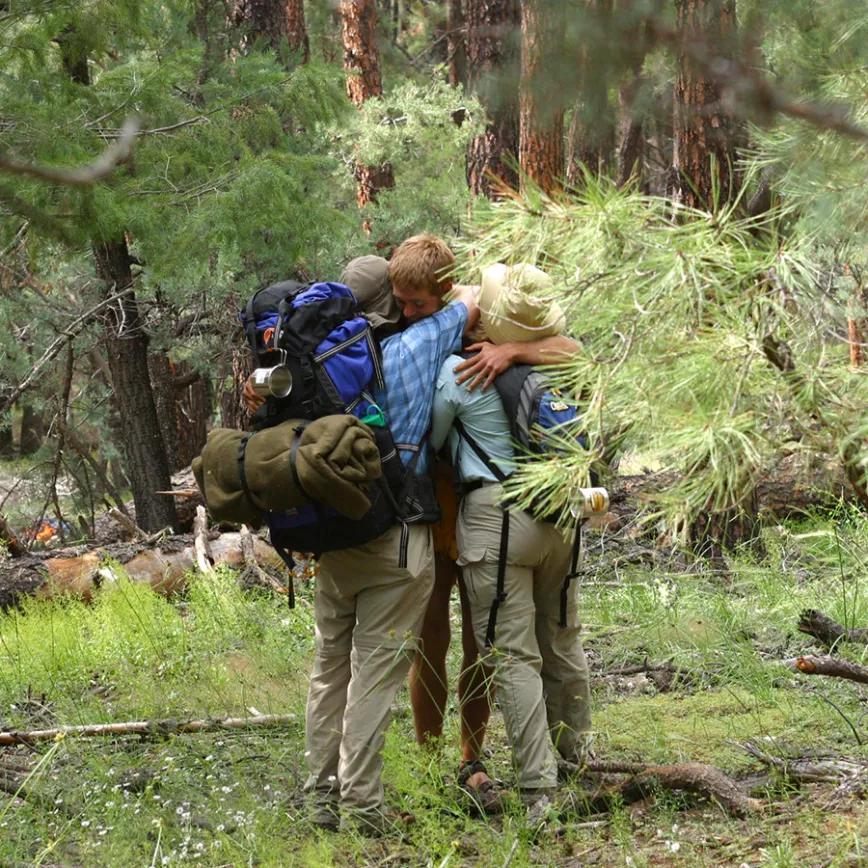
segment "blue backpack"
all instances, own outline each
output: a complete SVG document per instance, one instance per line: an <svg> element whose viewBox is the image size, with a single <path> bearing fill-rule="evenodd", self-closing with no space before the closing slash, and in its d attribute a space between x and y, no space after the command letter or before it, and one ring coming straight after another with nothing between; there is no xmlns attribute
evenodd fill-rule
<svg viewBox="0 0 868 868"><path fill-rule="evenodd" d="M356 546L377 538L394 524L431 523L440 519L435 496L415 474L415 462L405 469L395 446L393 436L371 394L376 388L384 388L380 351L369 322L360 312L357 300L347 285L331 282L305 284L286 280L261 290L253 295L238 315L249 345L259 366L284 365L292 375L292 388L285 398L269 397L253 417L253 432L242 439L238 457L241 486L246 486L244 467L247 442L257 431L291 419L301 420L293 431L291 462L307 422L325 415L351 413L368 425L380 452L383 475L369 492L372 505L368 513L356 521L316 502L293 510L268 512L264 517L273 546L292 570L292 550L316 554ZM407 551L403 546L398 563L403 563Z"/></svg>
<svg viewBox="0 0 868 868"><path fill-rule="evenodd" d="M292 377L292 389L286 398L268 398L254 417L254 428L270 427L290 418L314 419L336 413L353 413L361 418L369 411L373 401L368 390L384 387L379 352L370 324L357 309L357 300L349 288L340 283L324 282L309 284L285 281L265 288L254 294L239 314L248 344L260 366L286 365Z"/></svg>

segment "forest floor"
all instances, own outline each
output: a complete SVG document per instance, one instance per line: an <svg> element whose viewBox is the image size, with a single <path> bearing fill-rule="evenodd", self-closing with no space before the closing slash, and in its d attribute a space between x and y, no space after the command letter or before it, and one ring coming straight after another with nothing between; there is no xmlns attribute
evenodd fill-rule
<svg viewBox="0 0 868 868"><path fill-rule="evenodd" d="M594 714L599 759L664 763L694 760L716 765L751 789L763 808L746 819L732 818L716 804L691 795L660 790L652 798L591 816L570 814L533 825L518 804L492 820L473 819L455 784L458 721L452 706L441 751L422 751L414 743L406 690L401 692L385 749L386 803L416 818L410 827L376 840L315 830L305 819L303 722L307 672L313 644L312 589L301 587L297 609L264 592L242 591L229 570L191 583L183 597L167 601L141 585L121 582L100 592L94 603L29 601L0 617L0 729L162 718L202 718L255 713L297 715L287 728L88 739L69 737L30 746L0 747L0 785L6 767L30 768L25 799L0 792L0 864L13 866L300 865L480 865L698 865L775 866L868 865L868 812L860 796L829 782L798 785L772 776L742 746L748 739L778 758L814 755L868 759L868 692L855 683L793 673L782 660L822 649L795 628L801 609L818 608L847 625L868 626L868 597L860 592L868 569L868 521L844 511L837 518L766 530L764 555L748 552L735 556L728 580L709 572L688 570L629 540L591 532L581 592L586 647L594 675ZM489 741L491 769L508 783L512 774L499 711L495 712ZM605 673L646 661L669 664L675 675ZM837 648L837 655L863 663L868 645Z"/></svg>

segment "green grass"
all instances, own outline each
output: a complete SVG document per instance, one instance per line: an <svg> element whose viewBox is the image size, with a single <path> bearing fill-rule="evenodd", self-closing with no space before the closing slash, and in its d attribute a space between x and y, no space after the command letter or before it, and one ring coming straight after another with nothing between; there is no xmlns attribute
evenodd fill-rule
<svg viewBox="0 0 868 868"><path fill-rule="evenodd" d="M387 738L385 777L388 804L415 815L406 840L396 834L379 841L317 832L307 823L299 796L305 773L303 727L307 669L313 645L311 589L301 589L296 611L271 596L241 591L232 572L220 571L215 578L192 581L184 598L167 601L143 586L124 581L102 589L94 603L30 601L0 617L0 716L4 727L28 728L148 718L183 718L263 713L296 714L296 723L283 729L119 739L63 739L9 752L38 764L28 784L51 804L0 797L0 864L49 865L432 865L625 864L844 865L863 858L868 821L859 802L845 802L831 812L820 807L829 785L812 785L799 794L782 787L768 791L769 812L744 821L732 820L711 804L665 792L652 802L618 808L599 825L551 824L535 835L517 803L503 817L485 823L469 817L453 779L457 760L457 719L452 707L442 748L434 753L416 748L405 693ZM730 585L711 574L613 567L603 540L591 539L582 602L589 654L596 674L625 662L670 661L684 677L671 692L660 693L640 678L596 679L593 690L599 754L606 758L712 762L737 775L759 768L738 745L746 739L758 740L771 752L814 750L867 757L849 726L868 736L857 685L793 674L779 662L813 647L794 627L800 610L811 605L849 623L868 625L868 603L858 591L868 556L868 522L847 512L834 520L766 532L767 557L745 553L734 559ZM492 769L508 782L512 772L499 714L495 713L489 740ZM855 645L839 652L859 662L865 650Z"/></svg>

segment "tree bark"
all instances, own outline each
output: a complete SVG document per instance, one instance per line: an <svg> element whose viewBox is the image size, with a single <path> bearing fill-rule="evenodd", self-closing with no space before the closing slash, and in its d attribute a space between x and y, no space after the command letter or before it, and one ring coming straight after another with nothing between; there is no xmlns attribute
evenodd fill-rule
<svg viewBox="0 0 868 868"><path fill-rule="evenodd" d="M190 382L179 388L178 376L184 377L184 366L176 367L176 376L174 383L176 394L176 415L179 446L177 457L177 467L173 468L173 472L189 466L194 458L200 453L206 442L209 422L213 412L213 394L210 380L198 375Z"/></svg>
<svg viewBox="0 0 868 868"><path fill-rule="evenodd" d="M631 76L630 80L619 88L619 142L617 150L617 171L616 182L619 187L625 186L633 177L641 182L645 149L643 117L637 106L637 98L643 87L644 80L640 73Z"/></svg>
<svg viewBox="0 0 868 868"><path fill-rule="evenodd" d="M174 503L154 493L171 487L170 472L160 428L148 371L147 336L143 330L135 295L131 293L115 301L106 318L106 344L113 389L113 396L119 416L128 476L131 483L137 523L146 530L153 531L176 524ZM109 293L132 286L129 252L124 238L113 241L97 243L93 248L98 276L107 284Z"/></svg>
<svg viewBox="0 0 868 868"><path fill-rule="evenodd" d="M463 0L446 0L447 4L446 34L448 73L449 84L456 88L467 84L467 62L465 24Z"/></svg>
<svg viewBox="0 0 868 868"><path fill-rule="evenodd" d="M580 187L584 180L583 166L594 175L606 172L614 150L615 123L608 98L612 31L611 24L612 0L593 0L585 6L580 63L581 75L581 94L574 109L568 137L567 182L570 187Z"/></svg>
<svg viewBox="0 0 868 868"><path fill-rule="evenodd" d="M702 70L693 55L698 45L713 45L725 54L733 39L735 26L735 0L676 0L676 13L680 44L677 62L678 69L674 91L674 139L672 197L676 204L708 210L729 200L735 191L734 167L733 122L722 103L720 86Z"/></svg>
<svg viewBox="0 0 868 868"><path fill-rule="evenodd" d="M563 111L558 94L554 92L553 75L558 63L563 62L563 52L558 50L559 41L557 32L558 16L553 15L545 0L524 0L521 7L521 61L519 158L522 186L529 180L549 195L561 189L564 174Z"/></svg>
<svg viewBox="0 0 868 868"><path fill-rule="evenodd" d="M180 460L180 445L178 431L178 412L171 363L165 352L149 353L148 360L149 374L152 387L159 426L165 449L169 472L172 473L187 465Z"/></svg>
<svg viewBox="0 0 868 868"><path fill-rule="evenodd" d="M309 42L305 22L303 0L233 0L231 18L232 22L241 32L240 48L247 51L257 42L262 42L278 54L286 68L291 68L296 62L305 63L309 60Z"/></svg>
<svg viewBox="0 0 868 868"><path fill-rule="evenodd" d="M520 55L519 48L520 12L517 0L466 0L465 15L468 79L468 89L478 97L487 114L486 130L469 142L466 160L466 171L468 186L473 194L496 199L499 188L517 189L518 178L515 168L518 162L519 130L517 90L519 77Z"/></svg>
<svg viewBox="0 0 868 868"><path fill-rule="evenodd" d="M45 427L41 412L37 411L29 402L22 405L21 434L19 444L19 454L24 455L31 455L40 449L45 437Z"/></svg>
<svg viewBox="0 0 868 868"><path fill-rule="evenodd" d="M347 95L358 108L368 99L382 96L383 92L376 35L377 15L374 0L341 0L340 7L342 22L342 38L344 49L344 68L347 74L346 83ZM377 191L395 186L391 164L386 163L380 166L368 166L357 161L353 171L357 182L357 203L360 208L376 200Z"/></svg>

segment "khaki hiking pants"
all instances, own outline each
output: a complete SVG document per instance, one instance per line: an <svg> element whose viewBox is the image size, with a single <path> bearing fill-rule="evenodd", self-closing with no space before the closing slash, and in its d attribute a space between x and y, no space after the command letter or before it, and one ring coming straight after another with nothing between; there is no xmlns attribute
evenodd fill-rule
<svg viewBox="0 0 868 868"><path fill-rule="evenodd" d="M406 550L406 566L399 566L402 530L398 525L368 544L322 555L315 593L316 651L310 682L306 718L306 744L309 775L305 787L319 809L338 806L375 823L383 809L382 751L393 700L408 672L434 582L433 555L430 526L409 526Z"/></svg>
<svg viewBox="0 0 868 868"><path fill-rule="evenodd" d="M589 673L579 635L577 580L572 581L568 595L566 627L559 626L561 590L570 565L571 543L553 524L534 520L520 509L510 512L508 560L504 586L506 597L498 608L494 644L487 650L484 645L492 601L495 597L503 511L497 503L502 487L493 483L466 494L459 513L457 530L459 560L467 590L475 635L482 655L482 664L493 667L498 701L504 717L519 788L551 788L557 785L557 767L553 746L565 759L578 755L591 735Z"/></svg>

